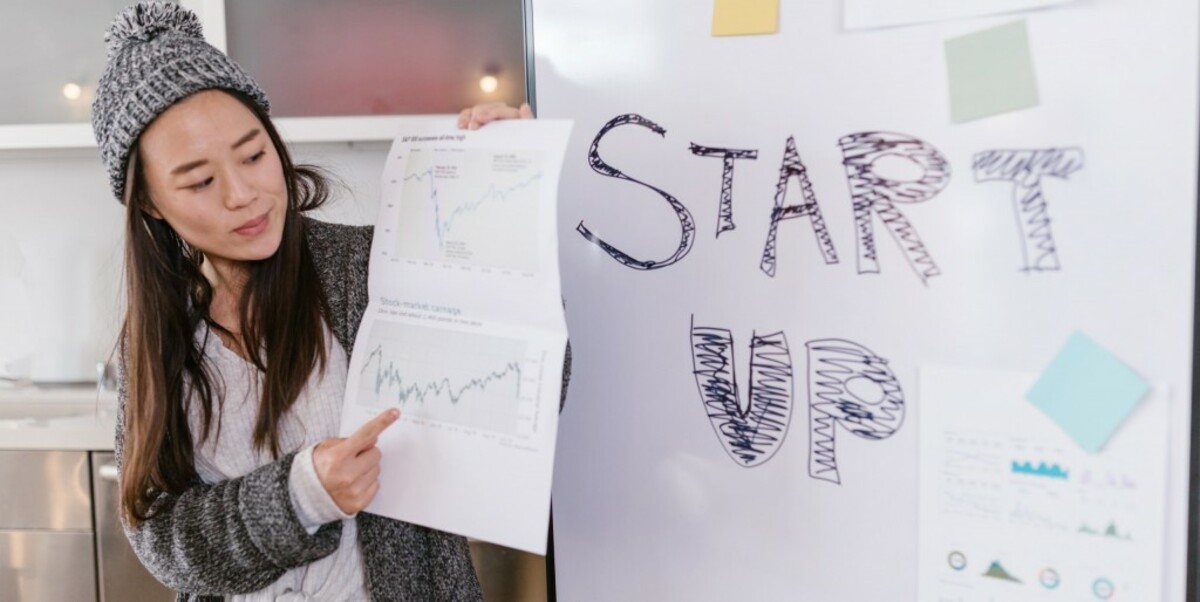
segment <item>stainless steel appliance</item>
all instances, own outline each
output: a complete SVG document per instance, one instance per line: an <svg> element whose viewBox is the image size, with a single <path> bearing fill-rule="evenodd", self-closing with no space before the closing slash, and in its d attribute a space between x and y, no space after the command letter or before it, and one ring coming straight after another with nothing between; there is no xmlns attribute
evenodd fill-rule
<svg viewBox="0 0 1200 602"><path fill-rule="evenodd" d="M119 489L114 455L110 452L91 452L91 459L93 470L92 480L95 505L95 535L97 556L99 601L104 602L144 601L149 602L161 601L166 602L174 599L173 593L162 585L149 574L134 554L122 529L118 516Z"/></svg>
<svg viewBox="0 0 1200 602"><path fill-rule="evenodd" d="M111 602L172 600L172 594L149 575L134 556L121 530L116 511L117 490L111 453L76 451L0 451L0 601L27 602L94 601Z"/></svg>
<svg viewBox="0 0 1200 602"><path fill-rule="evenodd" d="M0 451L0 601L45 602L67 600L95 600L96 584L89 463L88 452L32 451Z"/></svg>

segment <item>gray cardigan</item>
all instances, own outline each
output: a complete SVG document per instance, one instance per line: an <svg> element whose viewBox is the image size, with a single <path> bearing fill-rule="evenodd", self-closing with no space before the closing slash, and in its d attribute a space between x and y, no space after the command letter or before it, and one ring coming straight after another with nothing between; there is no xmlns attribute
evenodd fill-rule
<svg viewBox="0 0 1200 602"><path fill-rule="evenodd" d="M198 482L179 495L162 494L152 505L153 517L135 529L126 526L126 533L139 559L157 579L178 592L177 601L207 602L223 599L224 594L255 592L275 581L287 571L331 554L340 542L341 522L327 523L311 536L297 519L289 497L288 479L294 453L243 476L213 484ZM360 511L356 518L367 589L373 601L454 602L483 600L464 538ZM368 259L374 229L325 223L305 218L305 234L329 308L329 325L339 343L349 352L368 301L367 288ZM115 452L117 463L121 466L127 385L122 356Z"/></svg>

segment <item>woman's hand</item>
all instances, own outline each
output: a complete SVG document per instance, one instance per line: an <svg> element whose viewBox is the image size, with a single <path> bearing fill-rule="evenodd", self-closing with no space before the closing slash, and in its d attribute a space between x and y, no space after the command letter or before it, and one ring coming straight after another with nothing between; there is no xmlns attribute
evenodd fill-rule
<svg viewBox="0 0 1200 602"><path fill-rule="evenodd" d="M353 515L365 508L372 500L378 491L381 453L376 444L379 435L399 417L399 411L393 408L385 411L366 423L347 438L327 438L313 449L313 463L320 482L343 513Z"/></svg>
<svg viewBox="0 0 1200 602"><path fill-rule="evenodd" d="M458 128L475 130L488 122L505 119L533 119L532 111L528 103L523 103L518 109L499 102L479 104L461 111L458 120Z"/></svg>

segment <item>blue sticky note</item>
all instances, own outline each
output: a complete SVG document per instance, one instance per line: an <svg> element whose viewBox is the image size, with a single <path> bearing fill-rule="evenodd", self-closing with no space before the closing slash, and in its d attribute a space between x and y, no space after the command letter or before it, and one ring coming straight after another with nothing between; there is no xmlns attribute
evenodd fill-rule
<svg viewBox="0 0 1200 602"><path fill-rule="evenodd" d="M1147 383L1111 353L1080 332L1074 332L1025 397L1053 420L1088 452L1094 453L1100 450L1149 389Z"/></svg>

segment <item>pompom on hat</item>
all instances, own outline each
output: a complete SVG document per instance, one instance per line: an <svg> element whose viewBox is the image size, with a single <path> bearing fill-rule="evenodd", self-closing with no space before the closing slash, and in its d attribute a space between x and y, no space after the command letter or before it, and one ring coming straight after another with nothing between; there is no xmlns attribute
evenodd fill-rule
<svg viewBox="0 0 1200 602"><path fill-rule="evenodd" d="M158 2L142 2L126 9L116 17L105 33L107 48L107 65L99 81L92 107L92 126L114 195L123 204L126 174L130 152L144 128L172 104L198 91L217 88L239 91L251 98L265 112L269 112L269 101L257 83L223 53L204 41L200 21L194 13L177 5Z"/></svg>

